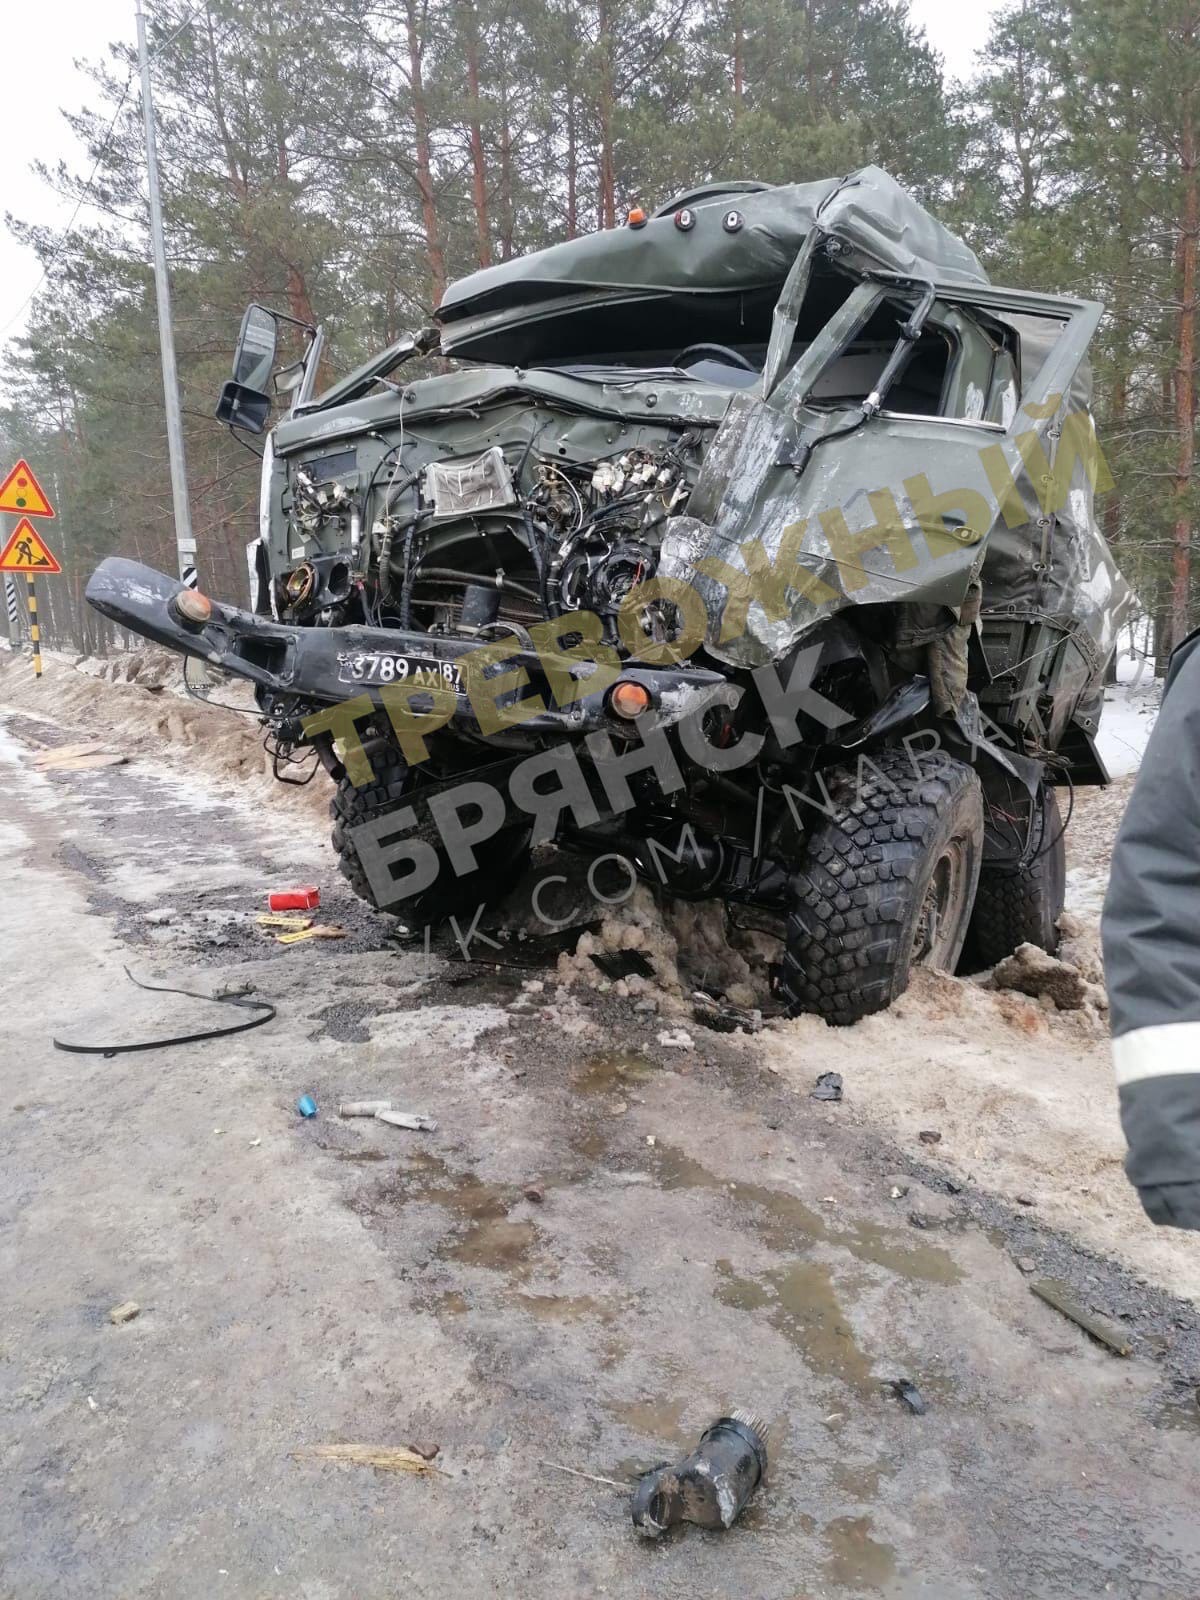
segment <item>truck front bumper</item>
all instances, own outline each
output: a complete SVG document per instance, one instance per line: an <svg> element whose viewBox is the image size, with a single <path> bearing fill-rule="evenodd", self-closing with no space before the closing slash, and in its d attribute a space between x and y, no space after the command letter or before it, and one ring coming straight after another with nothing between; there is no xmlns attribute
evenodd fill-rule
<svg viewBox="0 0 1200 1600"><path fill-rule="evenodd" d="M111 556L99 565L87 585L86 598L94 608L123 627L161 645L254 683L264 706L277 699L273 712L339 703L367 695L378 705L384 705L378 685L346 679L346 662L365 653L406 654L432 662L457 664L484 646L480 641L409 631L363 627L300 627L215 602L209 622L191 626L179 618L171 602L183 591L180 581L138 562ZM516 646L494 670L507 673L523 667L530 683L515 693L523 699L539 697L546 709L518 716L521 700L509 694L498 701L507 723L506 734L577 736L618 723L607 709L609 684L562 707L556 707L541 656ZM657 724L668 727L702 710L726 680L721 674L701 668L648 668L629 664L620 676L643 684L650 693ZM484 733L469 694L459 692L453 720L464 732Z"/></svg>

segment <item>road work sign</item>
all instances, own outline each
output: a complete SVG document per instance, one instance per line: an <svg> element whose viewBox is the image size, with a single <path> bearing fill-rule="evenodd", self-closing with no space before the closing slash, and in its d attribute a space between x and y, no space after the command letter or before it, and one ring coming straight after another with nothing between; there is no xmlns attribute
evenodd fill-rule
<svg viewBox="0 0 1200 1600"><path fill-rule="evenodd" d="M27 463L21 458L0 487L0 511L26 516L54 518L56 513Z"/></svg>
<svg viewBox="0 0 1200 1600"><path fill-rule="evenodd" d="M30 576L60 574L63 569L45 544L28 518L23 517L0 554L0 571L22 572Z"/></svg>
<svg viewBox="0 0 1200 1600"><path fill-rule="evenodd" d="M41 636L37 609L36 576L61 574L62 568L29 519L30 515L54 518L54 510L27 464L21 459L0 486L0 511L21 512L20 520L0 553L0 572L20 572L25 574L28 586L27 601L35 678L42 677Z"/></svg>

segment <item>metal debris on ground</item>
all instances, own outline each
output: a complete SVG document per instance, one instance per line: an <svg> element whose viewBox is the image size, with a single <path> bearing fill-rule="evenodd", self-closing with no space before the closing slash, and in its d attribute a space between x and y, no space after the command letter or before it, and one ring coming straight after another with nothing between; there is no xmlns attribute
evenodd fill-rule
<svg viewBox="0 0 1200 1600"><path fill-rule="evenodd" d="M1126 1332L1109 1319L1086 1308L1073 1298L1065 1285L1054 1279L1040 1279L1030 1283L1029 1287L1036 1296L1051 1306L1117 1355L1127 1358L1132 1352L1132 1344Z"/></svg>
<svg viewBox="0 0 1200 1600"><path fill-rule="evenodd" d="M413 1131L436 1131L438 1125L435 1119L423 1114L417 1114L387 1109L376 1112L375 1119L389 1125Z"/></svg>
<svg viewBox="0 0 1200 1600"><path fill-rule="evenodd" d="M604 950L590 952L590 959L605 976L614 981L636 976L653 979L655 970L649 958L641 951L628 949L614 951Z"/></svg>
<svg viewBox="0 0 1200 1600"><path fill-rule="evenodd" d="M273 912L313 910L320 905L320 890L314 886L303 886L292 890L272 892L268 894L268 908Z"/></svg>
<svg viewBox="0 0 1200 1600"><path fill-rule="evenodd" d="M65 745L42 752L33 759L34 770L41 772L54 770L67 771L84 771L110 767L126 763L128 758L121 753L105 748L102 744L93 742L85 744Z"/></svg>
<svg viewBox="0 0 1200 1600"><path fill-rule="evenodd" d="M106 748L102 741L89 741L41 748L33 755L31 764L36 769L55 764L61 760L103 752Z"/></svg>
<svg viewBox="0 0 1200 1600"><path fill-rule="evenodd" d="M544 1187L540 1184L536 1183L531 1183L525 1187L523 1193L525 1199L532 1203L540 1204L544 1201L545 1193Z"/></svg>
<svg viewBox="0 0 1200 1600"><path fill-rule="evenodd" d="M133 1301L127 1301L112 1307L108 1314L110 1322L116 1325L122 1325L135 1319L140 1313L140 1305Z"/></svg>
<svg viewBox="0 0 1200 1600"><path fill-rule="evenodd" d="M665 1030L658 1033L656 1042L661 1046L686 1050L694 1049L694 1042L689 1034L683 1028L674 1030Z"/></svg>
<svg viewBox="0 0 1200 1600"><path fill-rule="evenodd" d="M414 1450L402 1447L371 1446L360 1444L330 1444L301 1447L289 1453L293 1459L329 1460L372 1467L380 1471L443 1475L429 1460Z"/></svg>
<svg viewBox="0 0 1200 1600"><path fill-rule="evenodd" d="M303 1118L314 1118L317 1114L317 1104L311 1095L305 1094L299 1098L296 1109Z"/></svg>
<svg viewBox="0 0 1200 1600"><path fill-rule="evenodd" d="M345 929L339 925L312 925L300 930L276 935L276 942L289 945L316 938L325 939L341 939L346 937Z"/></svg>
<svg viewBox="0 0 1200 1600"><path fill-rule="evenodd" d="M831 1071L820 1074L817 1079L815 1087L810 1091L810 1097L819 1101L840 1102L843 1098L843 1080L840 1074Z"/></svg>
<svg viewBox="0 0 1200 1600"><path fill-rule="evenodd" d="M338 1112L339 1116L344 1118L363 1117L374 1117L381 1111L392 1110L392 1103L389 1099L354 1101L339 1103Z"/></svg>
<svg viewBox="0 0 1200 1600"><path fill-rule="evenodd" d="M704 991L695 991L692 996L694 1020L715 1031L729 1033L740 1030L753 1034L761 1032L763 1024L762 1011L756 1008L743 1008L713 996Z"/></svg>
<svg viewBox="0 0 1200 1600"><path fill-rule="evenodd" d="M93 1043L55 1036L52 1041L56 1048L70 1053L95 1054L108 1058L120 1053L150 1050L169 1046L203 1041L249 1030L272 1020L276 1015L276 1008L268 1002L243 998L228 991L228 986L214 986L208 993L162 984L154 984L135 978L126 965L123 970L134 985L148 992L181 995L198 1001L215 1002L255 1013L250 1020L181 1034L174 1034L156 1038L108 1043ZM243 985L243 989L248 992L252 985Z"/></svg>
<svg viewBox="0 0 1200 1600"><path fill-rule="evenodd" d="M941 1132L937 1130L925 1129L919 1131L918 1136L920 1142L927 1145L934 1145L940 1143L942 1138Z"/></svg>
<svg viewBox="0 0 1200 1600"><path fill-rule="evenodd" d="M539 1459L537 1464L565 1474L591 1482L626 1491L629 1486L628 1482L623 1483L617 1480L558 1463L543 1459Z"/></svg>
<svg viewBox="0 0 1200 1600"><path fill-rule="evenodd" d="M888 1386L896 1397L900 1399L910 1412L916 1415L925 1415L928 1409L927 1403L917 1386L905 1377L890 1381Z"/></svg>
<svg viewBox="0 0 1200 1600"><path fill-rule="evenodd" d="M731 1527L765 1476L767 1468L768 1427L752 1413L737 1411L721 1418L704 1431L697 1449L677 1464L657 1466L638 1481L632 1498L631 1513L634 1525L644 1537L656 1539L683 1520L710 1529Z"/></svg>

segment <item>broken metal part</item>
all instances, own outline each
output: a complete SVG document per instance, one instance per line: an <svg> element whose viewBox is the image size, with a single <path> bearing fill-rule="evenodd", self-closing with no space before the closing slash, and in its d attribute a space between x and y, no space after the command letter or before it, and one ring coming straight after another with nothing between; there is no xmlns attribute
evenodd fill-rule
<svg viewBox="0 0 1200 1600"><path fill-rule="evenodd" d="M436 1131L437 1123L435 1119L423 1114L406 1113L401 1111L393 1110L389 1108L375 1112L375 1120L412 1131Z"/></svg>
<svg viewBox="0 0 1200 1600"><path fill-rule="evenodd" d="M695 991L693 995L693 1015L696 1021L717 1032L730 1033L740 1030L753 1034L761 1032L763 1023L762 1012L756 1008L742 1008L716 998L702 991Z"/></svg>
<svg viewBox="0 0 1200 1600"><path fill-rule="evenodd" d="M664 1464L643 1475L635 1489L631 1506L633 1524L644 1537L658 1539L671 1527L685 1521L710 1529L731 1527L767 1473L768 1426L754 1414L738 1411L719 1419L705 1431L696 1450L675 1465Z"/></svg>
<svg viewBox="0 0 1200 1600"><path fill-rule="evenodd" d="M890 1381L889 1388L905 1405L913 1414L924 1415L928 1409L926 1401L918 1388L909 1380L905 1378Z"/></svg>
<svg viewBox="0 0 1200 1600"><path fill-rule="evenodd" d="M391 1100L368 1100L364 1101L343 1102L338 1106L338 1115L343 1118L360 1117L374 1117L381 1111L391 1110Z"/></svg>
<svg viewBox="0 0 1200 1600"><path fill-rule="evenodd" d="M615 982L633 975L652 979L656 972L649 959L643 952L635 950L591 951L591 959L604 975Z"/></svg>
<svg viewBox="0 0 1200 1600"><path fill-rule="evenodd" d="M1117 1355L1127 1357L1132 1353L1132 1343L1125 1331L1105 1317L1089 1310L1072 1297L1066 1286L1054 1279L1041 1279L1030 1283L1029 1287L1036 1296L1051 1306Z"/></svg>
<svg viewBox="0 0 1200 1600"><path fill-rule="evenodd" d="M841 1075L835 1072L826 1072L819 1075L816 1085L810 1093L810 1097L820 1101L839 1102L843 1099L843 1080Z"/></svg>

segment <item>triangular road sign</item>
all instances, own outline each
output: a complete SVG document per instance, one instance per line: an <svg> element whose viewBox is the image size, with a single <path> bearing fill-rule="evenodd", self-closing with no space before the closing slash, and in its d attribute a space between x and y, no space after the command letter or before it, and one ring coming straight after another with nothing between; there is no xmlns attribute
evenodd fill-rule
<svg viewBox="0 0 1200 1600"><path fill-rule="evenodd" d="M0 486L0 511L9 512L29 516L55 517L55 512L28 464L21 458Z"/></svg>
<svg viewBox="0 0 1200 1600"><path fill-rule="evenodd" d="M17 571L32 575L44 575L59 574L62 570L56 559L46 546L28 518L23 517L0 554L0 571Z"/></svg>

